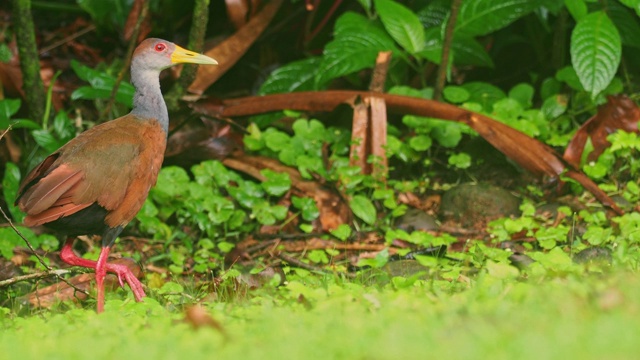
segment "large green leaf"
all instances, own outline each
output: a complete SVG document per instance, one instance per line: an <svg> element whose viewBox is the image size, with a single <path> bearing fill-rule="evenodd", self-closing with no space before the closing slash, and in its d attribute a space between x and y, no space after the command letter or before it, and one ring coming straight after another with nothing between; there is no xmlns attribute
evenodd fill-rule
<svg viewBox="0 0 640 360"><path fill-rule="evenodd" d="M606 12L618 30L623 45L640 48L640 25L638 21L638 17L627 8L616 2L609 2L607 6Z"/></svg>
<svg viewBox="0 0 640 360"><path fill-rule="evenodd" d="M453 63L460 65L468 65L494 67L493 61L480 43L478 43L475 39L461 36L456 36L451 45L453 56ZM425 48L416 55L423 57L437 64L440 64L443 44L441 32L439 28L431 28L426 31L426 37Z"/></svg>
<svg viewBox="0 0 640 360"><path fill-rule="evenodd" d="M583 0L564 0L564 3L567 9L575 21L579 21L588 14L588 10L586 2Z"/></svg>
<svg viewBox="0 0 640 360"><path fill-rule="evenodd" d="M259 91L261 95L267 94L284 93L299 91L317 90L314 82L316 71L322 59L318 57L313 57L306 59L293 62L283 66L272 72L262 85Z"/></svg>
<svg viewBox="0 0 640 360"><path fill-rule="evenodd" d="M382 28L363 16L352 12L347 12L340 17L336 23L334 31L334 39L325 46L323 57L316 74L316 87L321 88L330 80L367 68L373 67L378 53L382 51L392 51L396 56L400 53L394 42Z"/></svg>
<svg viewBox="0 0 640 360"><path fill-rule="evenodd" d="M417 15L403 5L391 0L375 0L375 4L377 12L385 28L392 37L397 42L407 51L412 54L416 53L423 49L425 41L424 29Z"/></svg>
<svg viewBox="0 0 640 360"><path fill-rule="evenodd" d="M620 0L621 3L630 8L634 10L639 17L640 15L640 0Z"/></svg>
<svg viewBox="0 0 640 360"><path fill-rule="evenodd" d="M450 8L449 0L436 0L431 2L426 6L419 10L416 14L425 29L436 27L440 28L449 14Z"/></svg>
<svg viewBox="0 0 640 360"><path fill-rule="evenodd" d="M516 20L530 13L539 6L538 0L466 0L462 2L456 25L456 34L470 37L488 34L504 27Z"/></svg>
<svg viewBox="0 0 640 360"><path fill-rule="evenodd" d="M63 146L66 142L55 137L52 133L47 130L42 129L32 130L31 134L37 144L42 147L48 152L53 152Z"/></svg>
<svg viewBox="0 0 640 360"><path fill-rule="evenodd" d="M84 86L79 88L74 91L71 96L72 100L83 99L89 100L96 99L108 99L111 95L112 90L115 85L116 79L113 77L101 71L95 70L83 65L75 60L71 60L71 66L74 71L81 79L89 82L92 87ZM117 102L129 107L133 107L133 96L135 92L135 88L129 83L123 80L118 88L115 98Z"/></svg>
<svg viewBox="0 0 640 360"><path fill-rule="evenodd" d="M609 85L615 74L621 59L621 41L619 33L609 18L604 12L598 11L588 15L578 22L572 34L570 50L572 62L581 83L588 92L594 97Z"/></svg>
<svg viewBox="0 0 640 360"><path fill-rule="evenodd" d="M357 0L366 11L369 12L371 11L372 4L372 0Z"/></svg>

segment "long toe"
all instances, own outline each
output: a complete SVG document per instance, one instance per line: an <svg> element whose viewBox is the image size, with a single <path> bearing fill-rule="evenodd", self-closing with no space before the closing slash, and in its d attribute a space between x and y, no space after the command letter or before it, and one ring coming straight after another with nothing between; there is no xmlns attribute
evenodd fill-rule
<svg viewBox="0 0 640 360"><path fill-rule="evenodd" d="M136 300L137 301L141 301L146 295L143 289L143 285L134 274L126 265L120 264L107 263L107 271L111 273L115 273L119 280L121 286L123 286L123 280L128 284L132 291Z"/></svg>

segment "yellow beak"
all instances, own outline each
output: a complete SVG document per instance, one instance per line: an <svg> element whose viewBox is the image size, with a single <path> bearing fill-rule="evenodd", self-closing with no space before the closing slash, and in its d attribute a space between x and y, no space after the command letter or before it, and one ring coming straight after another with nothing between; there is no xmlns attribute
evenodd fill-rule
<svg viewBox="0 0 640 360"><path fill-rule="evenodd" d="M176 45L176 49L174 51L171 56L171 60L173 64L184 63L203 64L216 65L219 63L212 58L183 48Z"/></svg>

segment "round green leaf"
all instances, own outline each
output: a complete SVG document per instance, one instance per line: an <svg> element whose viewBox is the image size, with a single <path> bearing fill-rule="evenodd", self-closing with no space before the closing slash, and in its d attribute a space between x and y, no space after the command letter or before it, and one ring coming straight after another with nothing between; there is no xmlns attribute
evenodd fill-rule
<svg viewBox="0 0 640 360"><path fill-rule="evenodd" d="M523 109L528 109L532 106L532 101L535 91L533 87L529 84L525 83L520 83L513 87L509 92L509 98L515 99L521 104Z"/></svg>
<svg viewBox="0 0 640 360"><path fill-rule="evenodd" d="M290 190L291 184L291 180L288 174L275 172L269 169L264 169L260 171L265 178L261 185L264 190L270 195L275 196L280 196Z"/></svg>
<svg viewBox="0 0 640 360"><path fill-rule="evenodd" d="M542 111L548 120L552 120L560 116L566 111L567 107L568 100L566 95L553 95L546 99L545 100L542 106Z"/></svg>
<svg viewBox="0 0 640 360"><path fill-rule="evenodd" d="M432 138L426 135L417 135L419 136L412 137L409 142L410 147L415 150L418 151L424 151L430 148L432 144Z"/></svg>
<svg viewBox="0 0 640 360"><path fill-rule="evenodd" d="M352 230L350 226L346 224L341 224L336 228L330 231L330 233L334 236L343 241L347 240L351 234Z"/></svg>
<svg viewBox="0 0 640 360"><path fill-rule="evenodd" d="M462 103L466 101L470 98L470 93L465 89L459 86L448 86L443 89L443 94L446 101L453 103Z"/></svg>
<svg viewBox="0 0 640 360"><path fill-rule="evenodd" d="M473 102L478 103L482 105L484 110L488 112L492 112L492 107L495 102L506 97L506 94L499 88L491 84L483 82L470 82L461 86L469 92L470 96L469 100L466 102Z"/></svg>
<svg viewBox="0 0 640 360"><path fill-rule="evenodd" d="M463 152L460 153L451 155L448 160L449 165L451 165L461 169L465 169L470 167L471 165L471 156Z"/></svg>

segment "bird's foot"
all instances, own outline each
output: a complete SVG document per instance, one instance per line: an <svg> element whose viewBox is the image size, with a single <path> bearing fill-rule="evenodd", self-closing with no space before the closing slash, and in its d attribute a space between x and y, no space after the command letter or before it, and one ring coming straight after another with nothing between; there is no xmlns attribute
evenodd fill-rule
<svg viewBox="0 0 640 360"><path fill-rule="evenodd" d="M105 246L101 252L98 262L78 257L72 250L73 239L68 239L61 251L60 256L63 261L71 265L96 269L96 286L97 292L98 312L102 312L104 305L104 278L107 272L115 274L121 287L124 287L124 283L127 283L133 292L136 301L141 301L146 295L143 289L143 286L128 266L121 264L115 264L106 262L110 248Z"/></svg>
<svg viewBox="0 0 640 360"><path fill-rule="evenodd" d="M143 289L143 285L133 273L127 266L123 264L119 264L107 263L106 266L107 272L116 274L120 286L124 288L125 281L128 284L132 291L136 300L137 301L141 301L146 295Z"/></svg>

